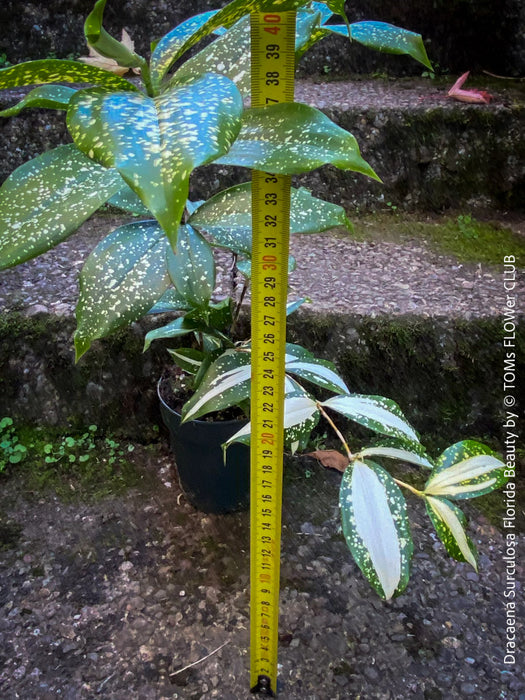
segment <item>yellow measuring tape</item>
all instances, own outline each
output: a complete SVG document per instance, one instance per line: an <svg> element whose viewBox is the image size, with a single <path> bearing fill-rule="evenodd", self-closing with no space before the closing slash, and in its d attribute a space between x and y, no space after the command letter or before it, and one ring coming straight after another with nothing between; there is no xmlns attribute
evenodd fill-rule
<svg viewBox="0 0 525 700"><path fill-rule="evenodd" d="M254 170L252 184L252 316L251 453L251 648L251 690L271 697L276 695L281 531L286 318L291 180L289 176L277 176ZM294 100L295 46L295 12L253 13L251 17L251 65L252 107L259 107Z"/></svg>

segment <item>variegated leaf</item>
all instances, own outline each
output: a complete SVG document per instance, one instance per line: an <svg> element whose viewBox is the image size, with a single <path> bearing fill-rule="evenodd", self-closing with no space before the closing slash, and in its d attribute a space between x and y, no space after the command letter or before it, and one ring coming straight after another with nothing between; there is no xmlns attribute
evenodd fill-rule
<svg viewBox="0 0 525 700"><path fill-rule="evenodd" d="M215 287L215 265L213 253L210 245L198 232L188 225L182 225L179 230L176 255L171 249L167 256L168 272L175 287L184 299L192 306L207 306L210 300Z"/></svg>
<svg viewBox="0 0 525 700"><path fill-rule="evenodd" d="M411 450L408 450L389 446L377 445L372 447L366 448L360 451L359 456L361 458L373 456L398 460L426 468L433 469L433 465L427 457Z"/></svg>
<svg viewBox="0 0 525 700"><path fill-rule="evenodd" d="M360 155L358 144L353 135L341 128L320 111L305 104L290 102L248 109L244 112L242 128L236 140L227 154L216 161L221 164L242 166L279 174L300 174L330 163L341 169L359 172L377 180L378 176Z"/></svg>
<svg viewBox="0 0 525 700"><path fill-rule="evenodd" d="M408 582L410 561L413 549L405 500L400 490L390 475L378 465L369 460L363 461L356 460L343 474L340 490L340 505L344 536L355 560L365 576L380 596L387 600L404 589Z"/></svg>
<svg viewBox="0 0 525 700"><path fill-rule="evenodd" d="M28 260L52 248L70 235L120 187L122 180L116 171L104 168L90 160L73 145L69 144L57 147L20 166L9 176L0 189L0 270Z"/></svg>
<svg viewBox="0 0 525 700"><path fill-rule="evenodd" d="M338 376L332 363L317 359L308 361L300 360L286 362L286 372L296 375L316 385L333 392L337 393L341 391L348 394L349 390L344 381Z"/></svg>
<svg viewBox="0 0 525 700"><path fill-rule="evenodd" d="M410 56L432 70L432 65L427 55L421 35L415 33L384 22L376 21L363 21L350 24L351 39L369 48L385 53ZM322 28L348 37L348 27L344 25L324 25Z"/></svg>
<svg viewBox="0 0 525 700"><path fill-rule="evenodd" d="M181 369L190 374L196 374L199 370L205 358L205 353L199 350L192 348L186 348L173 349L168 349L168 352L174 361Z"/></svg>
<svg viewBox="0 0 525 700"><path fill-rule="evenodd" d="M122 180L121 183L121 187L118 192L109 199L107 203L112 206L118 208L136 215L147 216L151 217L152 215L132 189Z"/></svg>
<svg viewBox="0 0 525 700"><path fill-rule="evenodd" d="M162 82L173 64L177 58L179 49L209 20L217 13L217 9L199 14L188 19L176 27L170 32L161 38L152 52L150 64L151 81L156 94L161 90Z"/></svg>
<svg viewBox="0 0 525 700"><path fill-rule="evenodd" d="M227 350L210 367L204 379L191 399L186 403L182 412L182 422L192 419L196 419L205 414L214 411L218 411L233 405L237 405L249 398L251 379L250 353L233 350Z"/></svg>
<svg viewBox="0 0 525 700"><path fill-rule="evenodd" d="M187 301L181 296L177 290L170 286L166 291L150 310L147 314L158 314L176 311L188 311L192 308Z"/></svg>
<svg viewBox="0 0 525 700"><path fill-rule="evenodd" d="M417 435L406 419L399 407L394 401L380 396L370 396L357 394L334 396L321 404L325 407L330 408L340 413L346 417L378 433L387 435L397 439L416 443L419 442Z"/></svg>
<svg viewBox="0 0 525 700"><path fill-rule="evenodd" d="M295 443L302 444L306 442L319 419L319 413L316 403L297 384L295 390L288 392L285 397L284 406L284 444L289 446ZM242 428L227 441L224 446L226 448L233 443L238 442L245 444L250 444L251 430L251 422Z"/></svg>
<svg viewBox="0 0 525 700"><path fill-rule="evenodd" d="M182 336L192 332L204 330L204 325L201 321L188 318L186 314L186 316L179 317L165 325L150 331L146 334L143 350L145 352L154 340L174 338Z"/></svg>
<svg viewBox="0 0 525 700"><path fill-rule="evenodd" d="M242 111L242 98L233 83L223 76L208 74L154 98L141 94L125 92L109 93L97 88L79 92L71 100L67 117L69 130L78 148L91 158L108 167L115 167L126 182L157 219L166 232L175 251L178 230L188 193L189 177L193 169L214 159L227 151L238 133Z"/></svg>
<svg viewBox="0 0 525 700"><path fill-rule="evenodd" d="M507 479L504 473L505 465L489 447L475 441L467 440L452 445L439 457L425 487L425 495L442 496L455 499L465 499L480 496L499 488L505 484Z"/></svg>
<svg viewBox="0 0 525 700"><path fill-rule="evenodd" d="M30 61L6 68L0 70L0 89L50 83L79 83L100 85L110 90L139 91L134 85L125 79L97 67L74 61L55 59L44 59L42 60Z"/></svg>
<svg viewBox="0 0 525 700"><path fill-rule="evenodd" d="M427 496L425 498L427 512L433 524L440 539L443 543L449 555L457 560L470 563L477 572L477 552L475 546L466 533L466 519L462 511L454 504L443 498Z"/></svg>
<svg viewBox="0 0 525 700"><path fill-rule="evenodd" d="M76 310L77 328L75 335L75 345L77 360L87 351L93 340L104 337L118 328L137 320L146 313L168 288L169 282L165 260L167 241L163 231L155 221L130 223L115 230L96 246L86 261L80 276L80 295Z"/></svg>
<svg viewBox="0 0 525 700"><path fill-rule="evenodd" d="M215 245L229 249L236 253L251 257L252 243L252 198L251 183L243 183L218 193L201 205L189 219L188 223L211 236ZM290 209L290 234L314 233L340 226L352 231L352 226L343 207L313 197L305 188L296 189L292 187Z"/></svg>
<svg viewBox="0 0 525 700"><path fill-rule="evenodd" d="M67 110L70 98L75 94L77 90L66 86L56 85L43 85L32 90L19 102L15 105L0 112L0 117L8 117L15 116L20 113L23 109L32 108L46 109Z"/></svg>

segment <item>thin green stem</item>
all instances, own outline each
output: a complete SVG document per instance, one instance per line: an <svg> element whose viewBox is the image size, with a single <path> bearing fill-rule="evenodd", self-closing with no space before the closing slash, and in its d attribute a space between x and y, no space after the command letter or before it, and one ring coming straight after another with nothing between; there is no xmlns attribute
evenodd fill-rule
<svg viewBox="0 0 525 700"><path fill-rule="evenodd" d="M406 483L394 478L394 481L400 486L405 488L413 493L417 496L421 498L425 498L423 492L417 489Z"/></svg>
<svg viewBox="0 0 525 700"><path fill-rule="evenodd" d="M354 457L344 437L331 418L327 413L319 402L316 402L317 407L323 416L334 430L337 436L341 442L348 457L349 461L353 461Z"/></svg>

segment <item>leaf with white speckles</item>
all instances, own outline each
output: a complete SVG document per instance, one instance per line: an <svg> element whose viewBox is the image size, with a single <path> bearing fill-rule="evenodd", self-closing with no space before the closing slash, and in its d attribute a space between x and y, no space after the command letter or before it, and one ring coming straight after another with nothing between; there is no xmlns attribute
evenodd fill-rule
<svg viewBox="0 0 525 700"><path fill-rule="evenodd" d="M169 249L167 258L169 275L175 287L183 298L188 301L189 305L197 307L206 306L210 300L215 287L215 263L212 249L209 243L194 229L188 225L180 226L177 242L177 254Z"/></svg>
<svg viewBox="0 0 525 700"><path fill-rule="evenodd" d="M115 230L99 243L88 257L80 275L80 294L76 310L77 326L74 339L77 360L88 350L93 340L104 337L119 328L141 318L163 294L170 284L165 261L168 243L164 232L154 220L127 224Z"/></svg>
<svg viewBox="0 0 525 700"><path fill-rule="evenodd" d="M364 458L369 456L384 457L397 460L424 467L428 469L432 469L433 465L426 456L423 455L410 450L384 445L377 445L372 447L366 448L360 451L359 456Z"/></svg>
<svg viewBox="0 0 525 700"><path fill-rule="evenodd" d="M316 385L333 392L343 392L348 393L348 388L343 380L336 374L334 363L316 358L308 360L295 360L287 361L286 366L286 372L293 374Z"/></svg>
<svg viewBox="0 0 525 700"><path fill-rule="evenodd" d="M410 56L432 70L432 65L427 55L421 35L387 23L378 21L362 21L350 24L351 39L369 48L385 53ZM322 28L344 36L348 36L348 28L344 25L326 25Z"/></svg>
<svg viewBox="0 0 525 700"><path fill-rule="evenodd" d="M177 290L172 287L170 287L147 313L152 315L176 311L187 311L191 309L191 307L187 301L181 296Z"/></svg>
<svg viewBox="0 0 525 700"><path fill-rule="evenodd" d="M224 164L242 166L279 174L300 174L330 163L341 169L356 171L379 180L377 175L361 156L357 142L353 135L341 128L319 110L301 103L283 103L245 110L241 132L228 153L216 162Z"/></svg>
<svg viewBox="0 0 525 700"><path fill-rule="evenodd" d="M436 461L436 466L429 478L425 487L425 495L442 496L455 499L467 499L483 495L501 487L508 481L504 473L506 464L489 448L481 443L469 439L455 444L446 449Z"/></svg>
<svg viewBox="0 0 525 700"><path fill-rule="evenodd" d="M9 117L17 115L24 109L31 108L63 110L67 110L70 98L76 93L76 89L58 85L43 85L32 90L19 102L15 105L0 112L0 117Z"/></svg>
<svg viewBox="0 0 525 700"><path fill-rule="evenodd" d="M251 183L244 183L218 193L198 208L188 221L192 226L210 235L216 246L226 248L236 253L250 257L252 248L252 198ZM352 230L352 226L342 207L313 197L305 188L296 189L292 187L290 210L290 234L315 233L339 226Z"/></svg>
<svg viewBox="0 0 525 700"><path fill-rule="evenodd" d="M100 85L112 90L139 91L134 85L125 79L100 68L74 61L55 59L42 59L23 63L0 70L0 89L50 83L84 83Z"/></svg>
<svg viewBox="0 0 525 700"><path fill-rule="evenodd" d="M68 128L78 148L95 160L108 167L115 167L125 181L157 219L168 235L175 250L177 235L188 192L190 174L194 168L216 159L220 155L226 153L239 132L242 110L242 98L233 83L223 76L208 74L176 87L156 98L150 98L142 94L125 92L109 93L97 88L80 92L72 98L68 111Z"/></svg>
<svg viewBox="0 0 525 700"><path fill-rule="evenodd" d="M120 187L122 180L116 171L104 168L90 160L73 145L69 144L57 147L20 166L9 176L0 189L0 269L4 269L26 261L52 248L70 235Z"/></svg>
<svg viewBox="0 0 525 700"><path fill-rule="evenodd" d="M323 406L336 411L348 418L378 433L387 435L411 443L419 443L417 435L406 419L399 407L393 400L378 396L371 396L356 394L335 396L322 403Z"/></svg>
<svg viewBox="0 0 525 700"><path fill-rule="evenodd" d="M466 533L466 518L460 509L454 504L443 498L427 496L425 499L427 512L433 524L440 539L443 543L449 555L457 560L470 563L477 572L477 549Z"/></svg>
<svg viewBox="0 0 525 700"><path fill-rule="evenodd" d="M405 501L403 495L391 476L381 467L370 460L354 462L344 473L341 483L339 500L344 536L356 562L365 576L380 596L388 600L394 595L399 594L406 587L409 577L409 570L413 547Z"/></svg>
<svg viewBox="0 0 525 700"><path fill-rule="evenodd" d="M137 215L150 217L151 219L152 214L133 191L125 182L121 180L121 187L118 192L109 199L107 203L112 206Z"/></svg>
<svg viewBox="0 0 525 700"><path fill-rule="evenodd" d="M164 78L177 57L179 49L209 20L217 13L217 9L196 15L186 20L160 39L153 50L150 63L151 79L155 92L159 92Z"/></svg>

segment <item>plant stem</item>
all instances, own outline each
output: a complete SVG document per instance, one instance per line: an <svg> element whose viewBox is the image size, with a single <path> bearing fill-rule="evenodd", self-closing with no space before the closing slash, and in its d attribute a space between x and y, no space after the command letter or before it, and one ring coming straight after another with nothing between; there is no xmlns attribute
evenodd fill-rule
<svg viewBox="0 0 525 700"><path fill-rule="evenodd" d="M407 489L419 497L422 498L424 497L423 492L417 489L406 483L394 478L394 480L398 485Z"/></svg>
<svg viewBox="0 0 525 700"><path fill-rule="evenodd" d="M317 403L317 407L323 416L328 422L335 432L341 442L348 457L349 461L353 461L354 457L351 452L349 447L345 439L333 421L327 413L323 408L319 402L315 402Z"/></svg>

